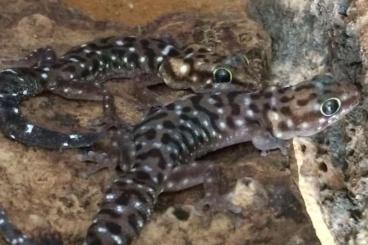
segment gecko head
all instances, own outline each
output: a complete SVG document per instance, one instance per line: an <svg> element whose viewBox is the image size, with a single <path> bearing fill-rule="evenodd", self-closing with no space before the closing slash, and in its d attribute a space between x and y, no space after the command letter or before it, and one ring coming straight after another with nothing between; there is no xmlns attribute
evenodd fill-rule
<svg viewBox="0 0 368 245"><path fill-rule="evenodd" d="M351 83L344 81L337 81L328 75L319 75L308 81L303 82L293 87L280 89L275 93L277 100L275 108L267 112L275 136L284 139L289 139L296 136L311 136L323 130L327 127L344 117L348 113L359 104L361 96L357 86Z"/></svg>
<svg viewBox="0 0 368 245"><path fill-rule="evenodd" d="M185 48L182 56L172 57L168 57L161 65L158 72L168 85L177 88L190 88L195 91L215 89L238 88L252 88L254 89L259 81L252 75L253 73L248 68L248 61L245 56L238 54L223 56L216 53L211 50L200 45L193 44Z"/></svg>

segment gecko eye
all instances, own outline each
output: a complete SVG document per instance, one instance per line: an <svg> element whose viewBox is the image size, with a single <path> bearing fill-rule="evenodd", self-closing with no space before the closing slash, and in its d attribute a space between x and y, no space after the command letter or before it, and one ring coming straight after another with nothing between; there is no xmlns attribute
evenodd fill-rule
<svg viewBox="0 0 368 245"><path fill-rule="evenodd" d="M220 68L216 68L213 72L213 78L215 83L230 83L232 80L232 74L230 70L226 68L222 67L218 67Z"/></svg>
<svg viewBox="0 0 368 245"><path fill-rule="evenodd" d="M323 102L320 108L321 113L325 116L331 116L337 113L339 110L341 106L341 101L337 98L330 98Z"/></svg>

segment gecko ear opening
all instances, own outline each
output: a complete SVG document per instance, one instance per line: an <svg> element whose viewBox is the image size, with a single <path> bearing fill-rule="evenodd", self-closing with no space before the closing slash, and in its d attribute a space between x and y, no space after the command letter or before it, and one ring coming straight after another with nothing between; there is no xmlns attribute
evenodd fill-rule
<svg viewBox="0 0 368 245"><path fill-rule="evenodd" d="M219 68L215 68L213 72L213 77L214 83L230 83L232 80L233 79L232 72L228 69L224 67L217 67Z"/></svg>
<svg viewBox="0 0 368 245"><path fill-rule="evenodd" d="M322 104L320 108L320 112L325 116L329 117L334 115L339 111L341 106L341 102L340 99L336 98L330 98L326 100L322 103Z"/></svg>

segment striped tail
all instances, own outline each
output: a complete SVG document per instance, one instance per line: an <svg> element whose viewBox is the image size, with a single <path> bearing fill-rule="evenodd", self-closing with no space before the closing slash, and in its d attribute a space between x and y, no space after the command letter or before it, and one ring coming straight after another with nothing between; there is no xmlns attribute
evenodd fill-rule
<svg viewBox="0 0 368 245"><path fill-rule="evenodd" d="M50 149L77 148L90 146L102 137L102 133L83 133L85 134L73 133L67 134L43 128L34 124L22 117L19 107L19 99L16 97L7 96L7 97L0 98L0 130L8 137L29 146L35 146Z"/></svg>
<svg viewBox="0 0 368 245"><path fill-rule="evenodd" d="M126 245L130 244L133 238L138 236L143 226L149 219L153 210L154 205L157 199L159 192L157 189L157 184L152 181L147 173L136 171L138 172L132 172L119 176L105 194L105 197L100 210L94 219L93 224L89 227L85 244L90 245L96 245L100 244L107 245Z"/></svg>

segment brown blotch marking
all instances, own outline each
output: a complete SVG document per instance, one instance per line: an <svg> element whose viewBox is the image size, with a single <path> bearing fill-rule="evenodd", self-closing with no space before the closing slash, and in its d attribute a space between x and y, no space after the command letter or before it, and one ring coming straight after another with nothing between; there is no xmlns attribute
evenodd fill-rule
<svg viewBox="0 0 368 245"><path fill-rule="evenodd" d="M278 129L282 131L284 131L288 130L288 126L287 126L286 122L282 121L278 124Z"/></svg>
<svg viewBox="0 0 368 245"><path fill-rule="evenodd" d="M274 94L270 91L264 93L264 97L267 99L270 99L273 95Z"/></svg>
<svg viewBox="0 0 368 245"><path fill-rule="evenodd" d="M122 234L121 233L121 226L115 223L111 222L105 222L105 225L108 231L113 234L118 235Z"/></svg>
<svg viewBox="0 0 368 245"><path fill-rule="evenodd" d="M189 48L185 50L185 54L187 55L193 52L194 51L193 48Z"/></svg>
<svg viewBox="0 0 368 245"><path fill-rule="evenodd" d="M255 93L251 93L253 94L250 94L250 99L254 100L259 98L259 94Z"/></svg>
<svg viewBox="0 0 368 245"><path fill-rule="evenodd" d="M308 99L298 100L297 101L297 105L299 106L303 106L307 105L310 100L307 98Z"/></svg>
<svg viewBox="0 0 368 245"><path fill-rule="evenodd" d="M174 129L175 128L175 124L172 122L168 120L165 120L163 123L163 127L167 129Z"/></svg>
<svg viewBox="0 0 368 245"><path fill-rule="evenodd" d="M145 133L145 135L147 140L151 140L155 138L156 136L156 130L152 129L151 129L149 130Z"/></svg>
<svg viewBox="0 0 368 245"><path fill-rule="evenodd" d="M290 96L285 96L287 95L283 96L280 98L280 102L285 103L286 103L294 99L296 97L294 95Z"/></svg>
<svg viewBox="0 0 368 245"><path fill-rule="evenodd" d="M231 107L231 111L232 115L233 115L235 116L240 114L241 110L240 111L240 106L237 104L232 104Z"/></svg>
<svg viewBox="0 0 368 245"><path fill-rule="evenodd" d="M128 222L131 227L135 232L137 235L139 232L139 231L137 219L137 215L134 213L130 213L132 214L128 215Z"/></svg>
<svg viewBox="0 0 368 245"><path fill-rule="evenodd" d="M308 104L308 102L312 100L318 96L316 93L309 93L311 94L307 97L309 98L298 100L297 99L297 104L300 106L306 106L304 105Z"/></svg>
<svg viewBox="0 0 368 245"><path fill-rule="evenodd" d="M234 122L233 118L229 116L229 117L226 118L226 124L227 124L229 128L233 129L237 126L234 124Z"/></svg>
<svg viewBox="0 0 368 245"><path fill-rule="evenodd" d="M280 110L280 112L286 116L288 116L292 115L292 111L291 111L290 107L286 106L284 108L283 106Z"/></svg>
<svg viewBox="0 0 368 245"><path fill-rule="evenodd" d="M252 104L249 105L249 109L250 109L255 113L259 113L260 111L257 105L252 103Z"/></svg>
<svg viewBox="0 0 368 245"><path fill-rule="evenodd" d="M141 39L140 42L142 46L147 46L151 43L146 39Z"/></svg>
<svg viewBox="0 0 368 245"><path fill-rule="evenodd" d="M131 43L136 41L136 37L124 37L123 40L123 42L130 42Z"/></svg>
<svg viewBox="0 0 368 245"><path fill-rule="evenodd" d="M187 106L183 108L183 112L186 113L190 113L192 109L191 107Z"/></svg>
<svg viewBox="0 0 368 245"><path fill-rule="evenodd" d="M282 87L284 88L279 88L278 91L279 94L284 94L288 89L288 87Z"/></svg>
<svg viewBox="0 0 368 245"><path fill-rule="evenodd" d="M120 218L121 216L122 215L114 210L115 209L102 208L99 212L99 214L106 215L107 215L113 218Z"/></svg>

